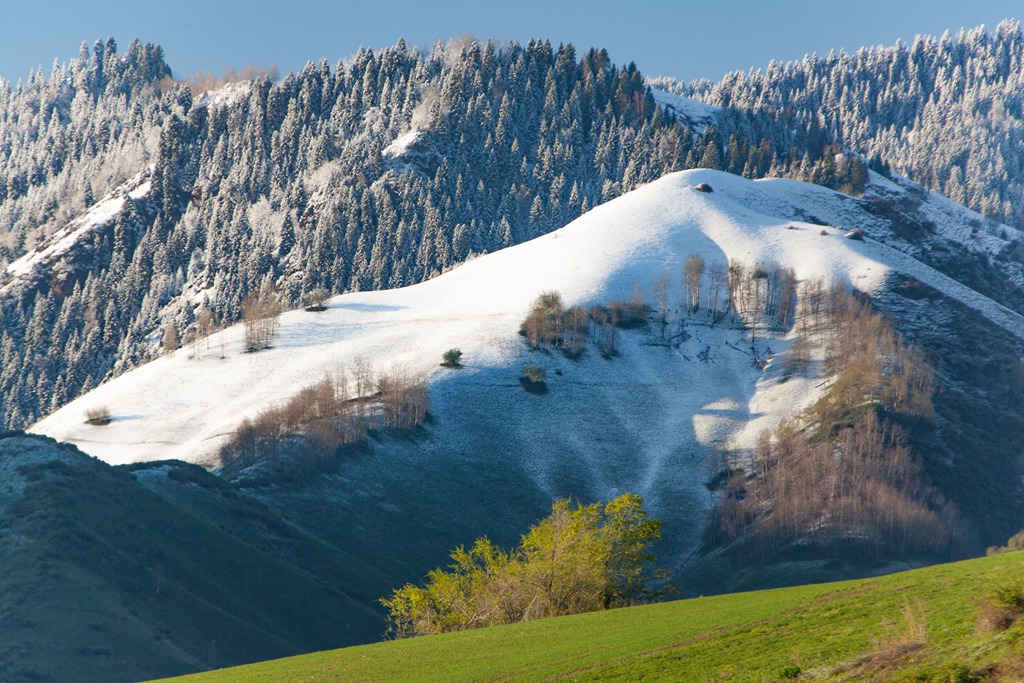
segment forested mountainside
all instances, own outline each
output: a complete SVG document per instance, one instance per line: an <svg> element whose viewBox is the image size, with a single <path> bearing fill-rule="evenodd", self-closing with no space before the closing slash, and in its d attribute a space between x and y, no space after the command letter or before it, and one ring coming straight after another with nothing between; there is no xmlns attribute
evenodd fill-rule
<svg viewBox="0 0 1024 683"><path fill-rule="evenodd" d="M97 42L91 54L84 44L78 58L64 67L55 63L48 79L40 69L14 88L0 78L0 269L116 187L145 168L155 154L167 107L161 107L160 81L171 74L160 47L133 41L124 55L118 53L115 41Z"/></svg>
<svg viewBox="0 0 1024 683"><path fill-rule="evenodd" d="M275 82L264 76L203 94L172 80L160 48L135 43L122 55L110 39L45 78L36 73L24 85L0 87L0 186L0 264L9 266L0 281L3 328L0 332L0 390L4 426L23 427L100 382L159 353L160 329L172 323L179 338L188 337L205 309L215 326L235 322L248 290L273 285L288 306L319 286L333 292L398 286L422 280L476 254L499 249L560 227L595 205L678 168L723 165L718 136L732 129L743 143L751 175L779 174L805 158L825 169L819 182L846 184L827 140L814 127L795 131L761 115L739 114L713 127L691 126L658 108L635 65L617 68L602 49L579 55L570 45L453 42L423 54L399 44L376 53L366 49L332 69L324 61ZM863 165L849 159L839 166L854 172Z"/></svg>
<svg viewBox="0 0 1024 683"><path fill-rule="evenodd" d="M807 56L798 62L772 63L765 69L730 73L719 83L704 81L687 85L659 78L659 86L724 108L754 111L777 118L816 122L827 136L850 150L872 159L879 170L890 168L999 222L1021 227L1024 220L1024 90L1024 33L1019 22L1003 21L991 33L980 27L952 36L947 32L939 38L920 36L911 43L860 49L852 54L842 52Z"/></svg>
<svg viewBox="0 0 1024 683"><path fill-rule="evenodd" d="M173 79L160 47L133 42L123 54L107 39L45 77L40 71L16 86L0 82L0 267L8 268L0 277L0 393L3 425L24 427L89 388L159 353L160 330L170 323L180 339L192 333L204 309L215 327L236 321L248 290L273 284L287 306L319 286L335 292L398 286L420 281L472 256L514 244L564 225L587 209L673 170L702 166L754 177L790 176L858 194L867 178L858 152L883 171L892 168L993 218L983 229L999 232L998 220L1021 226L1024 177L1021 65L1024 40L1019 24L1003 23L991 34L980 30L818 58L686 86L662 78L654 84L720 106L710 126L656 105L636 66L615 67L606 52L533 41L526 45L455 41L424 54L400 43L379 52L364 50L332 69L323 61L275 82L265 75L206 93ZM938 247L917 256L943 270L986 270ZM115 215L86 216L110 191ZM980 274L971 284L1011 306ZM1010 247L999 258L1019 262L1019 249Z"/></svg>

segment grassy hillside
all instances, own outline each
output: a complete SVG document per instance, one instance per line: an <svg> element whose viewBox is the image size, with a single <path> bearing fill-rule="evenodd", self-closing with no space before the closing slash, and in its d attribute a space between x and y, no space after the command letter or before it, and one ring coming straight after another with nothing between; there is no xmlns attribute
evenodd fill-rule
<svg viewBox="0 0 1024 683"><path fill-rule="evenodd" d="M474 631L355 647L196 675L177 680L183 683L323 681L521 681L558 680L671 681L738 680L746 681L815 680L979 681L1020 680L1024 673L1024 624L1016 623L1003 631L978 626L993 614L991 595L1002 585L1022 591L1024 553L1019 552L890 575L882 578L701 598Z"/></svg>

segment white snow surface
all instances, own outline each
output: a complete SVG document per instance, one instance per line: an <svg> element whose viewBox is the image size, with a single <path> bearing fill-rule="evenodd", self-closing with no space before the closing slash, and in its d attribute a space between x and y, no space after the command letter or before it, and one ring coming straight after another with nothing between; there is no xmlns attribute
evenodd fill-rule
<svg viewBox="0 0 1024 683"><path fill-rule="evenodd" d="M710 504L703 461L710 445L751 448L760 432L816 398L818 378L781 379L775 363L762 372L753 365L749 337L726 326L689 325L690 338L677 350L654 344L657 331L621 333L621 356L607 361L590 349L582 362L528 350L517 330L537 295L550 289L560 292L566 305L603 303L631 297L635 284L649 293L656 277L670 275L672 302L682 300L680 277L683 262L694 252L710 262L773 260L794 268L799 279L822 277L849 283L868 293L878 292L892 270L912 276L965 303L1018 336L1024 336L1024 318L900 252L878 242L845 240L839 227L849 200L830 190L789 180L752 181L716 171L699 170L674 173L591 211L564 228L520 245L475 259L430 281L397 290L351 293L333 298L324 313L286 312L272 349L243 354L241 325L224 331L224 358L220 358L221 340L215 335L196 361L187 346L104 384L34 425L30 431L73 443L86 452L113 464L173 458L215 466L218 450L238 424L363 355L383 370L394 362L431 375L435 450L466 454L487 443L515 442L522 468L544 489L568 452L598 490L612 494L629 489L656 500L672 487L687 489L697 515ZM535 361L547 367L549 395L529 396L516 381L522 365ZM455 372L438 367L442 351L459 346L466 368ZM102 406L112 411L113 423L100 427L84 424L86 410ZM791 221L795 206L833 224L825 225ZM787 339L771 338L759 342L776 353L786 350ZM712 185L713 194L692 189L702 181Z"/></svg>
<svg viewBox="0 0 1024 683"><path fill-rule="evenodd" d="M231 105L248 97L251 91L251 85L250 81L237 81L239 82L228 83L218 88L207 92L201 97L201 101L215 107Z"/></svg>
<svg viewBox="0 0 1024 683"><path fill-rule="evenodd" d="M382 152L383 156L392 158L401 156L407 153L410 148L425 134L422 131L414 129L405 133L397 138L384 148Z"/></svg>

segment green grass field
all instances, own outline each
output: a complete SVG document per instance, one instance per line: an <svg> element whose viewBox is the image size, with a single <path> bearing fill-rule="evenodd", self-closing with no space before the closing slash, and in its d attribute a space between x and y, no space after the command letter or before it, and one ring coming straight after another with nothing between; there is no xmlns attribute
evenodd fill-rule
<svg viewBox="0 0 1024 683"><path fill-rule="evenodd" d="M867 680L942 681L1021 680L1024 675L1024 625L1016 623L1004 631L978 629L978 617L996 587L1024 582L1024 553L1013 553L863 580L692 599L487 629L360 646L173 679L180 682L439 681L688 681Z"/></svg>

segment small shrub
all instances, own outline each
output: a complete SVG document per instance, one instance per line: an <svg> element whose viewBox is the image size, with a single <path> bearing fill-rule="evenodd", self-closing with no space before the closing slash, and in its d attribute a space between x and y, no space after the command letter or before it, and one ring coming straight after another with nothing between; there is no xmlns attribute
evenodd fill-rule
<svg viewBox="0 0 1024 683"><path fill-rule="evenodd" d="M994 603L1019 610L1024 610L1024 581L1017 581L1006 583L996 587L993 592L992 599Z"/></svg>
<svg viewBox="0 0 1024 683"><path fill-rule="evenodd" d="M979 630L986 631L999 631L1006 630L1016 622L1024 612L1024 581L1018 580L996 586L981 606L976 617Z"/></svg>
<svg viewBox="0 0 1024 683"><path fill-rule="evenodd" d="M790 680L798 678L801 675L802 671L800 667L795 665L789 665L782 668L778 673L778 677L783 680Z"/></svg>
<svg viewBox="0 0 1024 683"><path fill-rule="evenodd" d="M543 395L548 392L548 388L545 382L546 376L546 372L542 366L534 364L527 364L523 369L519 380L520 384L528 393L536 395Z"/></svg>
<svg viewBox="0 0 1024 683"><path fill-rule="evenodd" d="M325 302L330 297L330 293L322 287L319 287L306 294L303 298L305 305L304 310L311 312L321 312L326 310Z"/></svg>
<svg viewBox="0 0 1024 683"><path fill-rule="evenodd" d="M535 364L526 364L522 371L522 377L528 381L535 383L543 383L546 379L546 371L542 366Z"/></svg>
<svg viewBox="0 0 1024 683"><path fill-rule="evenodd" d="M960 663L947 663L940 665L927 665L912 667L905 667L903 671L897 671L891 679L893 683L939 682L946 683L981 683L987 679L987 674L975 671Z"/></svg>
<svg viewBox="0 0 1024 683"><path fill-rule="evenodd" d="M459 348L451 348L442 354L442 361L441 366L451 368L457 368L461 367L460 361L463 354Z"/></svg>
<svg viewBox="0 0 1024 683"><path fill-rule="evenodd" d="M89 408L85 414L86 420L84 421L88 424L96 426L103 426L108 424L113 420L109 409L104 406Z"/></svg>

